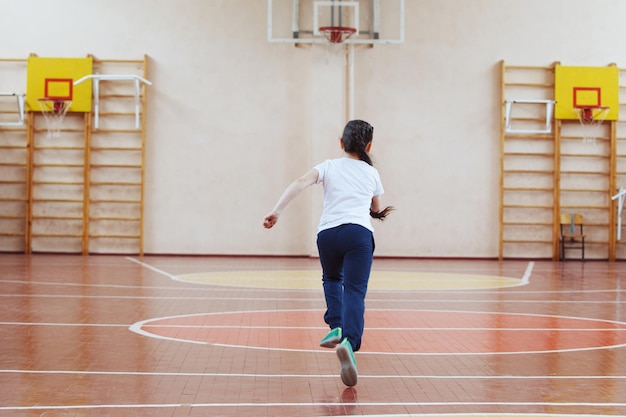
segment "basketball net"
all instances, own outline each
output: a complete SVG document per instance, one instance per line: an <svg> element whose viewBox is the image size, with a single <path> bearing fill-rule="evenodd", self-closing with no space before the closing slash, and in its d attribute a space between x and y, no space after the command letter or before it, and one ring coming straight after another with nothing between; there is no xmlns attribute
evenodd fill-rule
<svg viewBox="0 0 626 417"><path fill-rule="evenodd" d="M344 60L347 49L344 41L348 39L358 31L355 28L338 26L319 27L319 34L325 38L326 42L321 43L324 45L324 55L322 58L322 62L326 64L337 63Z"/></svg>
<svg viewBox="0 0 626 417"><path fill-rule="evenodd" d="M48 137L53 138L58 138L60 135L60 130L64 119L72 102L71 100L49 99L45 98L43 99L39 99L39 103L41 112L44 117L48 132Z"/></svg>
<svg viewBox="0 0 626 417"><path fill-rule="evenodd" d="M596 139L597 127L601 126L608 114L610 109L609 107L598 106L596 107L585 107L575 108L575 110L582 128L583 138L583 143L587 143L596 144Z"/></svg>

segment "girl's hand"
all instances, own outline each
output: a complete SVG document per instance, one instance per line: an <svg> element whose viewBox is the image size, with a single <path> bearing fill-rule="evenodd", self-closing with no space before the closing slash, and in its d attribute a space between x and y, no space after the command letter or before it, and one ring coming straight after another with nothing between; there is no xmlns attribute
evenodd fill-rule
<svg viewBox="0 0 626 417"><path fill-rule="evenodd" d="M268 229L271 228L277 223L278 217L275 213L271 213L264 218L263 226Z"/></svg>

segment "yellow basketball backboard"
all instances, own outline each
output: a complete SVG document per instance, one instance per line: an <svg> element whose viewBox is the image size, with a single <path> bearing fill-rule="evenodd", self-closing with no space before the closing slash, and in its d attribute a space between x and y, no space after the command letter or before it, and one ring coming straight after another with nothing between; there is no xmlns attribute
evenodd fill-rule
<svg viewBox="0 0 626 417"><path fill-rule="evenodd" d="M92 107L92 86L91 79L74 86L73 82L85 76L93 73L93 57L77 58L43 58L35 56L29 56L27 63L26 111L41 111L39 100L45 98L64 100L71 99L71 105L68 112L90 112Z"/></svg>
<svg viewBox="0 0 626 417"><path fill-rule="evenodd" d="M555 68L555 118L562 120L578 120L579 116L576 109L587 108L608 107L605 120L617 120L619 109L619 70L616 66L598 67L564 66L558 65Z"/></svg>

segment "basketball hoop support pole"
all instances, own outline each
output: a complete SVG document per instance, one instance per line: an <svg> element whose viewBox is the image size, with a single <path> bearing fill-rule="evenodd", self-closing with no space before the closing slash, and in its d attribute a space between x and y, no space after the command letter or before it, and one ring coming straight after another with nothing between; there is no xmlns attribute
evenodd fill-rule
<svg viewBox="0 0 626 417"><path fill-rule="evenodd" d="M0 92L0 96L7 96L11 97L11 96L15 97L17 101L18 115L18 121L14 122L0 122L0 126L14 126L18 127L20 126L24 126L25 116L25 98L23 94L13 93Z"/></svg>
<svg viewBox="0 0 626 417"><path fill-rule="evenodd" d="M140 97L140 82L150 86L153 83L144 78L137 75L105 74L89 74L73 82L74 87L75 86L89 79L93 79L94 103L94 128L98 130L99 124L99 83L101 80L108 81L134 81L135 98L135 128L140 129L140 108L141 104Z"/></svg>
<svg viewBox="0 0 626 417"><path fill-rule="evenodd" d="M353 44L345 44L346 50L346 90L347 88L346 97L346 115L348 121L354 118L354 61L354 57L355 53Z"/></svg>
<svg viewBox="0 0 626 417"><path fill-rule="evenodd" d="M505 100L505 130L507 133L520 134L549 134L552 130L552 121L554 110L555 100L544 100L540 99L538 100ZM537 129L533 130L529 129L514 129L511 125L512 119L511 117L512 105L516 103L529 104L536 104L545 106L545 124L543 129Z"/></svg>
<svg viewBox="0 0 626 417"><path fill-rule="evenodd" d="M617 240L619 241L621 238L621 217L623 209L624 203L625 198L626 200L626 190L620 186L618 193L611 197L612 200L618 200L617 226Z"/></svg>

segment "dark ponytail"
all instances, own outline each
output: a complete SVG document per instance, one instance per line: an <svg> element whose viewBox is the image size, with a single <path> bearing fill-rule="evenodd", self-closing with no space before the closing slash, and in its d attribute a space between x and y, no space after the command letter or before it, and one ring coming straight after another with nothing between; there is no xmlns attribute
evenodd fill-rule
<svg viewBox="0 0 626 417"><path fill-rule="evenodd" d="M381 221L383 221L389 213L395 209L393 206L389 206L379 212L376 212L370 209L370 216Z"/></svg>

